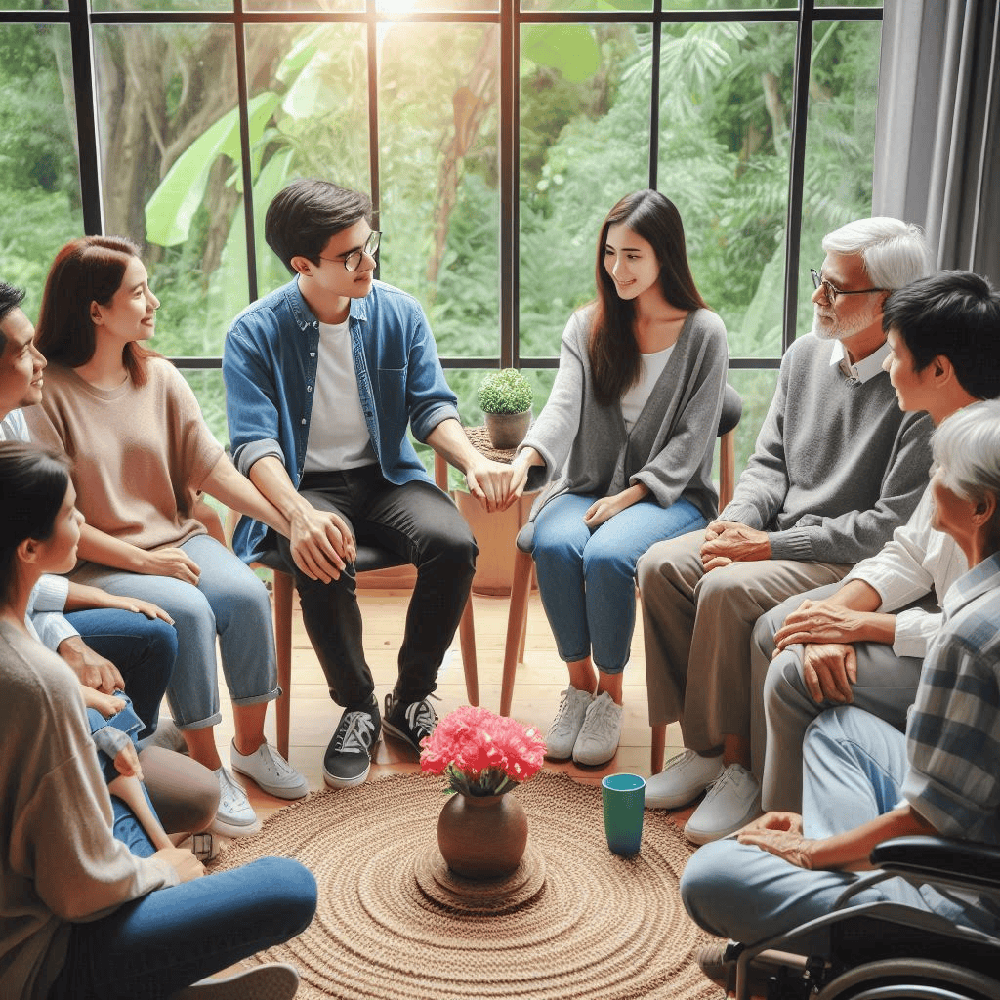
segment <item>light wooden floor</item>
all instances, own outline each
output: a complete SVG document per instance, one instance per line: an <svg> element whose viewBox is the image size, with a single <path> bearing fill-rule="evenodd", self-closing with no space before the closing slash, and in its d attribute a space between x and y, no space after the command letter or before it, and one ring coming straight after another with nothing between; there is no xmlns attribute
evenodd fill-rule
<svg viewBox="0 0 1000 1000"><path fill-rule="evenodd" d="M293 618L293 639L290 762L307 777L313 790L323 788L322 756L342 711L331 699L296 606ZM544 735L558 707L560 691L567 685L566 668L558 657L538 594L530 596L524 662L518 669L512 713L522 723L538 727ZM564 770L578 780L597 784L605 774L623 770L648 775L650 732L647 722L645 688L645 656L640 616L633 639L631 660L626 669L624 687L625 718L618 754L604 767L598 769L546 762L548 768ZM410 592L373 590L359 592L365 631L365 648L380 700L392 689L396 674L396 656ZM500 681L508 611L508 598L474 596L481 706L499 712ZM458 638L439 675L437 711L440 716L467 702ZM372 773L419 770L417 753L388 736L379 745ZM266 817L284 804L245 781L252 802L261 817ZM223 722L216 731L223 760L227 763L232 716L223 685ZM667 728L667 757L681 749L679 725ZM267 735L273 741L273 712L268 712Z"/></svg>

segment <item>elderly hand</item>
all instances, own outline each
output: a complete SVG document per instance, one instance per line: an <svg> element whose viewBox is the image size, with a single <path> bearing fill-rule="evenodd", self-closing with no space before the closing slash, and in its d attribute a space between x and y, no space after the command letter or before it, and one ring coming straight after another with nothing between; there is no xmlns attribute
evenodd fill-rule
<svg viewBox="0 0 1000 1000"><path fill-rule="evenodd" d="M706 530L706 539L701 548L700 553L705 572L732 562L764 561L771 558L771 550L769 538L766 532L748 526L738 522L713 521Z"/></svg>
<svg viewBox="0 0 1000 1000"><path fill-rule="evenodd" d="M784 649L787 645L809 643L850 643L866 640L867 613L829 602L805 600L799 608L789 614L774 637L775 649Z"/></svg>

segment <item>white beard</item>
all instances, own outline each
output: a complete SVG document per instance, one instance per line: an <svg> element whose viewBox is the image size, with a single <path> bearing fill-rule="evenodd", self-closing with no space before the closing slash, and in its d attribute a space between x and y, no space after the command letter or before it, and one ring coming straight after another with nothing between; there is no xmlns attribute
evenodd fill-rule
<svg viewBox="0 0 1000 1000"><path fill-rule="evenodd" d="M843 340L851 337L867 327L874 320L874 315L870 312L858 314L849 322L840 321L835 317L831 323L822 323L816 306L814 304L814 316L812 330L812 334L820 340Z"/></svg>

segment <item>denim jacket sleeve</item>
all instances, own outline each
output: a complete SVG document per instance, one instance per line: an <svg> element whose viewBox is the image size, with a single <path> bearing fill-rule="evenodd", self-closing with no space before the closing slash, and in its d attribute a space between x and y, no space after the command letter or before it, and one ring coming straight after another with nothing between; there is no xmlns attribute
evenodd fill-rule
<svg viewBox="0 0 1000 1000"><path fill-rule="evenodd" d="M418 309L410 342L408 370L406 381L406 401L413 435L423 442L443 420L451 418L458 420L457 398L446 382L437 354L436 345L427 320L422 310Z"/></svg>

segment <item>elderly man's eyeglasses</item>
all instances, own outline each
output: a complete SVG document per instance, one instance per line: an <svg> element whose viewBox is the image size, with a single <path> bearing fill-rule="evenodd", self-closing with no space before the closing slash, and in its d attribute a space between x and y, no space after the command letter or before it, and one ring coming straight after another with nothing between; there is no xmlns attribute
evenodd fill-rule
<svg viewBox="0 0 1000 1000"><path fill-rule="evenodd" d="M356 271L362 262L363 253L374 258L378 250L382 231L371 231L362 248L353 251L345 256L333 258L320 257L319 259L332 262L342 262L346 270L350 272Z"/></svg>
<svg viewBox="0 0 1000 1000"><path fill-rule="evenodd" d="M822 285L824 294L831 304L834 304L839 296L866 294L877 292L887 291L887 289L875 287L857 290L843 290L838 288L829 281L822 278L820 274L816 270L810 269L814 289L819 289Z"/></svg>

